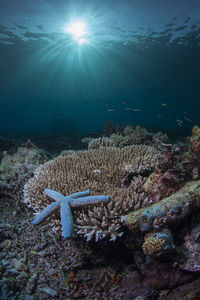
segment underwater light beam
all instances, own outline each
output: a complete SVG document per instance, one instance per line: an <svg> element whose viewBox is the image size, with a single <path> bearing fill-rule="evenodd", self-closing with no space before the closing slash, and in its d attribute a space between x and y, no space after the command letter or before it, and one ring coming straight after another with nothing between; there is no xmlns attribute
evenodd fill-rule
<svg viewBox="0 0 200 300"><path fill-rule="evenodd" d="M87 24L83 21L74 21L76 22L71 22L70 24L66 26L64 30L72 36L74 40L76 40L79 44L88 43L88 41L86 37L90 34L89 33L87 29Z"/></svg>

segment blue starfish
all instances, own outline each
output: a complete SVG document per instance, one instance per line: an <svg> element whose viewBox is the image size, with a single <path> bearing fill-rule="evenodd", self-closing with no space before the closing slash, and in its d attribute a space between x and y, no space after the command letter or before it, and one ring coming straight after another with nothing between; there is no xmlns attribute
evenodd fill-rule
<svg viewBox="0 0 200 300"><path fill-rule="evenodd" d="M74 193L67 196L64 196L60 193L53 190L47 189L44 190L45 194L56 201L52 203L42 210L38 216L34 219L32 223L35 225L37 225L41 222L49 215L55 210L59 208L60 206L60 212L62 228L63 236L65 238L70 238L72 237L73 229L73 219L71 211L71 207L78 207L90 205L98 204L101 202L107 202L111 199L110 198L109 196L88 196L90 195L90 191L89 189L85 191L81 192Z"/></svg>

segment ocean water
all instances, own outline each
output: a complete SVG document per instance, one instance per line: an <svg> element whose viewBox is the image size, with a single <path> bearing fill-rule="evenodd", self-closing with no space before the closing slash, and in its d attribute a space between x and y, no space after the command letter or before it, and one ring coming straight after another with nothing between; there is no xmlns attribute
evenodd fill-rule
<svg viewBox="0 0 200 300"><path fill-rule="evenodd" d="M78 134L87 136L89 132L100 132L108 121L116 125L123 125L130 124L146 126L152 130L162 130L178 136L185 136L191 132L191 128L195 124L199 125L200 97L200 81L199 77L200 63L200 0L170 0L166 1L156 0L70 0L44 0L26 1L0 0L0 135L6 137L27 136L31 138L38 135L63 136Z"/></svg>

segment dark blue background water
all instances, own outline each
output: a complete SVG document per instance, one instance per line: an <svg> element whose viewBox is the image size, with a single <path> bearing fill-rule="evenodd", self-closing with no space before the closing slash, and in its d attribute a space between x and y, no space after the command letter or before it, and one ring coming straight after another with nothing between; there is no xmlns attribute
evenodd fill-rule
<svg viewBox="0 0 200 300"><path fill-rule="evenodd" d="M32 5L29 1L13 2L0 0L0 134L5 136L45 134L66 135L70 132L79 132L87 135L88 132L101 130L106 122L111 120L116 124L140 124L154 128L169 129L181 135L190 132L192 126L199 123L200 99L199 101L200 83L199 75L200 65L200 1L169 1L165 2L156 0L146 1L58 1L35 1ZM72 15L76 18L86 19L91 32L88 44L80 45L62 30L63 25L69 21ZM129 107L142 110L137 112L126 110ZM178 125L177 118L184 122L182 127ZM106 111L112 107L115 111ZM105 106L106 102L113 105ZM124 105L122 101L129 101ZM169 104L164 107L162 103Z"/></svg>

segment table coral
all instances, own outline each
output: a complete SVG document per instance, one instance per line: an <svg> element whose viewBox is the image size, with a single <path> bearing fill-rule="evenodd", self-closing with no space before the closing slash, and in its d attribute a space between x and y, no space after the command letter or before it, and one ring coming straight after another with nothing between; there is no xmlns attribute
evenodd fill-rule
<svg viewBox="0 0 200 300"><path fill-rule="evenodd" d="M98 240L108 235L112 241L124 233L120 230L123 223L120 218L125 215L130 211L149 205L146 195L142 187L146 179L143 175L146 172L151 172L156 165L158 153L153 147L141 146L130 146L122 149L116 148L102 148L94 150L83 151L79 151L72 155L59 157L46 163L37 169L33 178L25 185L24 192L24 202L38 213L51 203L50 199L45 195L44 190L46 188L55 190L64 195L67 195L81 190L90 189L92 194L98 195L105 194L109 195L112 199L109 203L87 208L73 210L74 220L78 234L85 236L89 240L93 237ZM52 223L53 230L60 230L61 226L59 218L59 215L55 214ZM127 165L132 167L127 170Z"/></svg>
<svg viewBox="0 0 200 300"><path fill-rule="evenodd" d="M90 190L88 190L81 192L71 194L67 196L63 196L63 195L55 191L49 189L45 189L44 191L46 195L56 201L50 204L45 208L40 213L34 220L32 223L35 225L37 225L41 222L47 217L60 207L60 212L62 228L63 236L65 238L70 238L72 237L73 229L73 220L71 210L71 206L74 207L93 205L104 202L105 203L109 201L111 197L107 196L89 196L90 194Z"/></svg>

